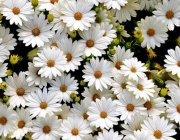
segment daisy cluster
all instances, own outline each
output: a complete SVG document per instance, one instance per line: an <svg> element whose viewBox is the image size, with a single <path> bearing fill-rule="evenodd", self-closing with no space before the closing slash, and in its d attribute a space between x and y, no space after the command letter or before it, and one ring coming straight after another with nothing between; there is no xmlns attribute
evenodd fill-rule
<svg viewBox="0 0 180 140"><path fill-rule="evenodd" d="M0 139L3 140L177 140L180 136L180 0L0 0Z"/></svg>

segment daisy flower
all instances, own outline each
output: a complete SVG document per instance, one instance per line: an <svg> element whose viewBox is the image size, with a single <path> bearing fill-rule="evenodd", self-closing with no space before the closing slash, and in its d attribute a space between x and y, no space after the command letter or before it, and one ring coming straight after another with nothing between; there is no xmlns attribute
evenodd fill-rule
<svg viewBox="0 0 180 140"><path fill-rule="evenodd" d="M129 81L127 82L127 86L126 86L128 90L128 91L132 92L135 96L136 99L141 98L142 98L146 101L149 101L151 96L152 97L153 97L155 92L154 88L154 84L152 80L153 79L148 80L147 77L143 77L145 78L139 78L139 80L137 81Z"/></svg>
<svg viewBox="0 0 180 140"><path fill-rule="evenodd" d="M81 116L85 119L89 118L88 117L87 113L88 109L91 104L91 100L90 100L87 98L86 98L82 100L81 101L80 103L76 103L72 105L74 107L72 108L71 109L72 114L76 115L77 116Z"/></svg>
<svg viewBox="0 0 180 140"><path fill-rule="evenodd" d="M98 99L96 99L96 102L91 101L91 105L88 109L88 113L87 111L88 118L87 118L90 122L90 126L95 126L96 128L100 127L102 129L107 128L105 129L113 128L113 125L117 125L119 120L119 118L117 116L119 115L117 111L115 110L117 110L117 106L115 102L110 98L109 99L105 99L103 96L100 100Z"/></svg>
<svg viewBox="0 0 180 140"><path fill-rule="evenodd" d="M44 77L41 77L38 73L40 69L41 68L34 67L34 64L30 62L28 62L28 71L27 71L24 73L28 76L27 77L26 81L28 82L28 86L30 86L35 85L40 87L41 89L43 86L47 86L47 82L49 82L49 79Z"/></svg>
<svg viewBox="0 0 180 140"><path fill-rule="evenodd" d="M126 138L130 136L133 136L134 134L134 132L136 132L140 130L141 130L141 125L143 122L143 121L148 117L140 114L141 113L136 113L131 119L127 119L126 121L127 122L121 125L124 129L125 130L121 130L121 133L126 136Z"/></svg>
<svg viewBox="0 0 180 140"><path fill-rule="evenodd" d="M113 29L113 25L108 22L101 22L100 25L100 29L105 31L106 32L102 35L108 40L109 40L109 45L111 43L113 39L117 37L116 32L117 31Z"/></svg>
<svg viewBox="0 0 180 140"><path fill-rule="evenodd" d="M117 96L118 100L116 102L117 106L118 104L117 110L119 115L121 115L120 118L120 120L125 120L126 122L126 119L132 119L132 116L133 118L135 114L140 113L142 115L147 115L146 110L147 109L143 106L145 102L142 98L136 99L132 93L128 92L125 92L127 93Z"/></svg>
<svg viewBox="0 0 180 140"><path fill-rule="evenodd" d="M67 119L67 117L71 114L70 109L70 108L67 104L63 104L60 108L62 109L57 112L54 112L54 116L55 114L58 118L59 119L62 121L62 120Z"/></svg>
<svg viewBox="0 0 180 140"><path fill-rule="evenodd" d="M140 5L136 2L139 0L126 0L129 2L122 7L121 8L120 10L113 10L115 9L111 10L117 14L115 14L117 21L118 19L119 23L126 22L127 20L130 21L131 19L131 17L136 17L137 15L136 10L140 10Z"/></svg>
<svg viewBox="0 0 180 140"><path fill-rule="evenodd" d="M30 17L34 13L33 8L31 4L28 0L17 0L19 1L13 0L5 0L5 1L2 6L2 12L3 16L5 16L7 20L11 20L10 21L11 26L14 22L17 26L18 24L22 26L22 20L24 21L28 21L27 16Z"/></svg>
<svg viewBox="0 0 180 140"><path fill-rule="evenodd" d="M0 48L2 46L6 48L4 49L10 50L14 50L14 47L17 45L16 40L17 39L13 38L14 34L10 34L10 28L8 28L2 27L0 24L0 32L1 30L0 35ZM9 56L9 52L8 52L5 54Z"/></svg>
<svg viewBox="0 0 180 140"><path fill-rule="evenodd" d="M139 131L134 131L134 136L129 136L127 140L152 140L153 139L152 135L151 137L147 131L143 131L137 130ZM126 140L125 138L124 140Z"/></svg>
<svg viewBox="0 0 180 140"><path fill-rule="evenodd" d="M2 82L2 78L3 78L8 75L6 73L7 69L7 65L9 64L5 63L0 63L0 83Z"/></svg>
<svg viewBox="0 0 180 140"><path fill-rule="evenodd" d="M112 9L110 8L115 9L116 9L120 10L122 6L126 6L124 5L128 3L128 1L126 0L103 0L104 6L108 7L106 8L108 9Z"/></svg>
<svg viewBox="0 0 180 140"><path fill-rule="evenodd" d="M71 0L64 3L61 9L62 14L63 14L60 18L62 19L65 24L66 22L66 26L69 27L70 31L74 30L78 30L78 29L82 31L84 30L88 30L89 27L91 27L91 22L92 24L95 20L95 11L93 11L91 10L93 6L92 4L88 3L86 3L82 0L74 1L76 0Z"/></svg>
<svg viewBox="0 0 180 140"><path fill-rule="evenodd" d="M165 22L168 27L169 30L174 30L174 25L176 26L180 26L180 10L178 4L179 6L180 2L179 0L163 0L163 4L161 3L157 3L159 4L155 6L155 9L157 10L153 11L153 13L157 18L158 19L164 22Z"/></svg>
<svg viewBox="0 0 180 140"><path fill-rule="evenodd" d="M109 131L105 129L103 129L103 131L98 133L97 139L100 140L111 140L109 139L114 140L121 140L123 137L123 135L119 135L117 131L115 131L112 129L109 130Z"/></svg>
<svg viewBox="0 0 180 140"><path fill-rule="evenodd" d="M165 43L165 40L166 42L168 36L167 31L168 31L166 23L165 23L153 16L154 17L146 17L145 19L141 19L141 22L138 24L138 28L135 29L139 29L142 30L142 36L144 39L142 43L141 44L142 47L147 47L148 49L150 48L154 49L156 46L159 47L161 46L161 43Z"/></svg>
<svg viewBox="0 0 180 140"><path fill-rule="evenodd" d="M167 115L167 116L170 120L175 121L175 122L180 124L180 97L179 90L176 91L170 95L171 99L167 100L167 105L166 103L167 111L166 109Z"/></svg>
<svg viewBox="0 0 180 140"><path fill-rule="evenodd" d="M112 83L111 84L112 78L111 80L112 74L112 63L108 61L103 59L102 57L100 61L98 57L96 59L92 58L88 64L88 61L84 67L85 69L83 71L84 75L81 77L83 77L85 82L88 82L88 86L92 86L94 83L97 90L99 90L99 88L102 92L103 88L103 87L107 89L109 87L106 85L111 85Z"/></svg>
<svg viewBox="0 0 180 140"><path fill-rule="evenodd" d="M22 26L19 26L19 29L17 29L19 38L19 40L22 40L26 47L30 45L34 48L37 44L38 47L42 47L44 44L44 42L48 42L50 37L51 38L52 38L54 34L54 31L49 30L53 27L53 24L47 24L47 22L49 21L45 20L45 16L42 12L39 16L36 14L33 15L35 16L31 19L28 19L28 21L24 21Z"/></svg>
<svg viewBox="0 0 180 140"><path fill-rule="evenodd" d="M150 116L158 116L166 111L166 107L164 106L166 106L165 99L164 97L160 97L158 94L160 93L158 92L157 91L154 95L154 97L150 97L150 100L145 102L144 105L145 108L147 108L147 115Z"/></svg>
<svg viewBox="0 0 180 140"><path fill-rule="evenodd" d="M95 23L99 23L98 24L105 22L109 22L109 24L111 20L109 19L108 15L108 11L105 9L101 7L99 7L99 10L96 14L96 16Z"/></svg>
<svg viewBox="0 0 180 140"><path fill-rule="evenodd" d="M89 122L88 124L87 120L84 120L83 117L77 116L69 116L66 120L63 120L62 124L61 122L60 130L61 128L60 135L61 135L63 140L82 140L85 135L86 137L86 135L91 133L92 131L92 130L89 126Z"/></svg>
<svg viewBox="0 0 180 140"><path fill-rule="evenodd" d="M105 89L103 88L102 92L101 90L97 90L95 86L96 85L91 85L93 86L87 87L89 88L85 87L83 92L82 95L83 97L87 98L92 101L96 101L96 99L102 99L100 98L105 97L106 99L111 98L112 98L113 94L111 90L109 89L111 88Z"/></svg>
<svg viewBox="0 0 180 140"><path fill-rule="evenodd" d="M140 125L142 126L142 130L148 131L149 135L154 137L152 138L155 139L170 140L176 140L170 136L172 136L176 134L177 133L173 128L174 124L170 123L169 122L166 118L165 120L164 117L160 118L159 116L154 116L152 117L147 118L147 120L144 120L144 124Z"/></svg>
<svg viewBox="0 0 180 140"><path fill-rule="evenodd" d="M4 93L4 95L10 96L9 97L8 104L10 104L10 106L15 107L17 106L18 108L21 104L22 107L25 107L25 102L26 104L25 98L26 100L27 95L36 90L36 87L34 86L28 86L28 83L26 82L27 76L26 78L25 72L20 72L18 76L16 73L13 73L13 76L8 76L8 78L5 78L5 80L7 84L8 87L7 88Z"/></svg>
<svg viewBox="0 0 180 140"><path fill-rule="evenodd" d="M79 36L80 35L82 39L81 39L78 41L79 45L80 46L84 48L83 55L89 57L92 53L92 55L97 56L102 56L102 54L105 54L105 49L109 48L108 47L109 41L106 37L103 36L105 32L103 29L102 31L99 24L95 25L97 26L93 26L87 31L85 31L79 32Z"/></svg>
<svg viewBox="0 0 180 140"><path fill-rule="evenodd" d="M7 107L7 106L2 104L1 102L0 104L0 111L1 109L0 114L0 131L1 129L0 134L0 136L4 136L5 137L11 132L15 130L15 122L17 118L17 114L16 113L12 108L13 107Z"/></svg>
<svg viewBox="0 0 180 140"><path fill-rule="evenodd" d="M125 75L120 74L116 76L115 76L112 83L112 89L111 89L114 93L115 95L119 95L127 92L127 81L130 81L126 78L128 77L123 76Z"/></svg>
<svg viewBox="0 0 180 140"><path fill-rule="evenodd" d="M32 137L33 140L56 140L60 139L60 132L59 134L60 128L60 120L58 120L57 116L53 115L46 114L46 116L44 117L39 117L39 116L33 121L32 132L33 132Z"/></svg>
<svg viewBox="0 0 180 140"><path fill-rule="evenodd" d="M22 139L24 135L30 131L31 131L32 123L32 116L31 118L30 114L26 109L22 108L17 108L16 110L18 117L17 115L17 119L15 125L16 123L16 128L11 134L10 132L10 136L11 138Z"/></svg>
<svg viewBox="0 0 180 140"><path fill-rule="evenodd" d="M58 95L59 95L60 99L59 98L60 103L62 101L67 102L69 103L71 99L70 96L70 95L72 92L76 94L78 94L77 92L78 86L77 79L76 81L74 77L71 77L71 74L67 74L69 75L62 73L63 74L59 77L54 78L56 79L50 81L51 88L50 86L48 89L50 93L54 93Z"/></svg>
<svg viewBox="0 0 180 140"><path fill-rule="evenodd" d="M114 64L113 72L115 75L121 73L121 65L122 65L124 60L127 59L129 59L133 57L134 53L129 50L131 49L125 50L125 47L122 47L118 45L119 46L115 46L114 48L115 50L115 54L111 57L110 58Z"/></svg>
<svg viewBox="0 0 180 140"><path fill-rule="evenodd" d="M65 56L62 51L58 48L53 47L52 49L50 48L45 48L39 53L36 54L39 56L35 57L34 56L33 62L34 66L40 68L38 72L39 76L40 74L42 78L43 77L51 79L54 77L59 76L61 76L61 72L65 70L65 68L64 66L66 63L67 62Z"/></svg>
<svg viewBox="0 0 180 140"><path fill-rule="evenodd" d="M67 62L65 66L64 65L66 72L73 71L77 70L79 68L77 67L81 65L80 61L81 63L82 59L81 56L83 53L83 49L85 49L81 46L78 45L80 44L76 41L72 42L72 39L64 38L65 39L61 39L58 43L58 46L60 46L60 51L61 49L66 57L67 61Z"/></svg>
<svg viewBox="0 0 180 140"><path fill-rule="evenodd" d="M140 5L141 10L149 10L151 7L153 9L155 6L156 4L157 6L158 2L162 1L160 0L138 0L138 2Z"/></svg>
<svg viewBox="0 0 180 140"><path fill-rule="evenodd" d="M137 81L140 79L138 78L142 78L146 77L145 73L143 73L147 71L147 69L141 61L137 61L139 60L135 57L132 58L126 59L123 61L123 65L121 65L121 71L124 76L128 76L126 77L130 80L134 80Z"/></svg>
<svg viewBox="0 0 180 140"><path fill-rule="evenodd" d="M166 69L167 72L171 72L173 76L174 75L177 74L177 75L180 79L180 57L179 53L180 55L180 49L178 45L177 47L176 45L175 50L171 49L168 50L168 55L165 55L166 59L164 60L166 64L164 65Z"/></svg>
<svg viewBox="0 0 180 140"><path fill-rule="evenodd" d="M33 117L39 116L44 117L45 117L46 114L53 114L53 112L56 112L61 111L61 104L59 102L60 98L58 94L54 93L49 93L46 88L45 86L42 91L38 88L35 92L31 92L26 98L26 105L28 110L32 116Z"/></svg>

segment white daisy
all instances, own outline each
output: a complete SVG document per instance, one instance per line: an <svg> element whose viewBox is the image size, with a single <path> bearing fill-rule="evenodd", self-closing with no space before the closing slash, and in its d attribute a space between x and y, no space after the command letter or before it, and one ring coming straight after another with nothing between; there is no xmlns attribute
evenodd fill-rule
<svg viewBox="0 0 180 140"><path fill-rule="evenodd" d="M91 27L91 22L92 24L95 20L95 11L93 11L91 10L93 6L92 4L88 3L86 3L82 0L74 1L76 0L70 0L63 4L61 11L63 15L60 17L66 25L68 28L69 26L70 31L74 30L78 30L78 29L82 31L84 30L88 30L89 27Z"/></svg>
<svg viewBox="0 0 180 140"><path fill-rule="evenodd" d="M17 118L17 114L16 113L12 108L13 107L7 107L7 106L2 104L1 102L0 104L0 111L1 109L0 114L0 135L6 137L10 132L14 131L16 127L15 126L15 122Z"/></svg>
<svg viewBox="0 0 180 140"><path fill-rule="evenodd" d="M141 125L143 122L143 121L148 117L140 114L141 113L136 113L133 118L132 116L131 119L127 119L126 121L127 122L121 125L124 129L125 130L121 130L121 133L126 136L126 138L130 136L133 136L134 134L134 132L136 132L140 130L141 130Z"/></svg>
<svg viewBox="0 0 180 140"><path fill-rule="evenodd" d="M106 85L111 85L112 79L111 80L112 74L112 63L108 61L103 59L102 57L100 61L98 57L96 59L92 58L90 61L90 63L86 63L86 65L84 65L85 70L84 68L83 73L85 74L81 77L83 77L85 82L88 82L88 86L92 86L94 83L97 90L100 89L102 92L103 88L103 87L107 89L109 87Z"/></svg>
<svg viewBox="0 0 180 140"><path fill-rule="evenodd" d="M49 30L53 27L53 24L47 24L47 22L49 21L45 20L45 16L42 12L39 16L36 14L33 15L35 16L31 19L28 19L28 21L24 21L22 26L19 26L19 29L17 29L19 38L19 40L22 40L26 47L30 45L34 48L37 44L38 47L42 47L44 44L44 42L48 42L50 37L51 38L52 38L54 34L54 31Z"/></svg>
<svg viewBox="0 0 180 140"><path fill-rule="evenodd" d="M20 72L18 76L16 73L13 73L13 76L8 76L8 78L5 78L6 84L7 82L7 86L8 86L4 93L4 95L10 96L9 97L8 104L10 104L10 106L15 107L17 106L18 108L21 104L22 107L26 107L25 106L26 101L25 100L27 96L31 92L35 91L36 87L34 86L28 86L28 83L26 81L27 77L26 77L24 72Z"/></svg>
<svg viewBox="0 0 180 140"><path fill-rule="evenodd" d="M110 24L111 21L108 16L108 12L110 11L106 11L108 10L103 8L103 7L99 7L98 6L99 10L96 14L96 16L95 23L99 23L98 24L105 22L109 22ZM112 15L111 14L111 16L112 16Z"/></svg>
<svg viewBox="0 0 180 140"><path fill-rule="evenodd" d="M83 92L82 95L83 97L87 98L92 101L96 101L96 99L101 99L103 97L107 98L105 99L112 98L113 94L111 90L109 89L111 88L105 89L103 88L102 92L101 90L97 90L95 86L96 85L93 85L89 87L85 87Z"/></svg>
<svg viewBox="0 0 180 140"><path fill-rule="evenodd" d="M58 120L57 116L53 115L50 115L48 114L44 117L37 117L33 122L32 133L33 131L32 138L34 140L56 140L60 139L60 132L59 134L60 128L60 120Z"/></svg>
<svg viewBox="0 0 180 140"><path fill-rule="evenodd" d="M38 88L35 92L31 92L26 98L26 105L28 110L32 116L33 117L39 116L44 117L45 117L46 114L53 114L53 112L56 112L61 111L61 104L59 103L60 97L58 94L54 93L49 93L46 88L45 86L42 91Z"/></svg>
<svg viewBox="0 0 180 140"><path fill-rule="evenodd" d="M61 107L61 110L57 112L54 112L54 113L58 118L59 119L62 121L62 120L67 119L67 117L71 114L70 109L70 108L67 104L63 104Z"/></svg>
<svg viewBox="0 0 180 140"><path fill-rule="evenodd" d="M175 121L175 122L180 124L180 97L179 90L177 90L170 95L171 99L167 100L167 105L166 103L167 111L166 109L167 115L167 116L170 120Z"/></svg>
<svg viewBox="0 0 180 140"><path fill-rule="evenodd" d="M35 85L40 87L41 89L43 86L47 86L47 82L49 82L49 79L44 77L41 77L38 73L38 72L40 69L41 68L34 67L34 64L30 62L28 62L28 71L25 72L26 76L27 74L27 79L26 79L28 83L28 87L29 86Z"/></svg>
<svg viewBox="0 0 180 140"><path fill-rule="evenodd" d="M14 34L10 34L10 28L8 28L2 27L0 24L0 32L1 30L0 35L0 48L2 46L6 48L4 49L10 50L14 50L14 47L17 45L16 40L17 39L13 38ZM8 52L5 54L9 56L9 52Z"/></svg>
<svg viewBox="0 0 180 140"><path fill-rule="evenodd" d="M180 10L178 5L180 5L180 1L178 0L163 0L163 4L161 3L157 3L159 4L155 6L155 9L157 10L153 11L153 13L157 18L158 19L166 23L168 27L169 30L174 30L174 25L176 26L180 26Z"/></svg>
<svg viewBox="0 0 180 140"><path fill-rule="evenodd" d="M142 78L146 77L145 73L143 73L147 71L147 69L141 61L137 61L139 60L135 57L132 58L128 59L126 59L123 61L123 65L121 65L121 71L123 75L128 77L129 80L133 80L137 81L140 79L138 78Z"/></svg>
<svg viewBox="0 0 180 140"><path fill-rule="evenodd" d="M126 92L127 93L118 96L117 95L118 99L116 102L117 106L118 104L117 110L119 115L122 115L120 116L120 120L122 120L131 119L135 114L139 113L143 115L147 115L146 110L147 109L143 106L145 102L142 98L136 99L132 93L128 92Z"/></svg>
<svg viewBox="0 0 180 140"><path fill-rule="evenodd" d="M7 67L7 63L0 63L0 84L2 82L2 78L5 78L3 77L8 76L6 75Z"/></svg>
<svg viewBox="0 0 180 140"><path fill-rule="evenodd" d="M107 49L108 48L109 40L105 37L102 35L106 32L100 28L99 24L95 25L97 26L93 26L87 31L85 31L79 32L79 36L80 35L82 39L81 39L78 41L79 45L80 46L84 48L84 53L83 51L84 56L85 56L89 57L91 54L95 56L102 56L102 54L105 54L105 49Z"/></svg>
<svg viewBox="0 0 180 140"><path fill-rule="evenodd" d="M124 76L125 75L120 74L116 76L115 76L112 83L112 89L111 89L114 93L115 95L119 95L127 92L127 81L130 81L126 79L128 78Z"/></svg>
<svg viewBox="0 0 180 140"><path fill-rule="evenodd" d="M81 101L80 103L76 103L72 105L74 107L70 109L72 110L71 111L73 115L80 116L84 118L85 119L89 118L88 117L87 113L88 109L91 104L91 100L90 100L87 98L86 98L82 100Z"/></svg>
<svg viewBox="0 0 180 140"><path fill-rule="evenodd" d="M43 77L51 79L54 77L59 76L61 76L61 72L65 70L65 69L64 65L66 64L66 60L65 56L62 51L58 48L53 47L52 49L50 48L45 48L39 53L37 53L38 57L34 57L33 62L34 66L36 67L40 67L40 70L38 72L39 76L40 74L42 78Z"/></svg>
<svg viewBox="0 0 180 140"><path fill-rule="evenodd" d="M31 131L32 123L32 116L31 118L30 113L25 109L23 108L19 109L21 108L17 108L16 111L18 115L17 119L15 125L16 123L16 128L11 134L10 132L10 136L11 138L22 139L25 134Z"/></svg>
<svg viewBox="0 0 180 140"><path fill-rule="evenodd" d="M82 59L81 56L83 53L83 49L85 49L81 46L79 44L77 41L72 42L72 39L64 38L65 39L61 39L58 44L59 47L60 45L60 48L63 52L66 57L67 61L66 65L65 66L66 73L67 72L71 71L69 70L74 71L78 69L78 67L79 65L80 67Z"/></svg>
<svg viewBox="0 0 180 140"><path fill-rule="evenodd" d="M60 135L61 135L63 140L82 140L85 135L86 137L86 135L91 133L92 131L92 130L89 126L89 122L88 124L87 120L84 120L83 117L77 116L70 116L66 119L68 120L63 120L62 124L61 122L60 130L61 128Z"/></svg>
<svg viewBox="0 0 180 140"><path fill-rule="evenodd" d="M145 47L154 49L156 46L159 47L161 46L161 43L165 43L165 40L166 42L168 36L167 31L168 31L166 23L165 23L153 16L154 17L146 17L145 19L141 19L141 21L138 25L138 28L135 29L139 29L142 30L142 36L144 39L142 43L141 44L142 47Z"/></svg>
<svg viewBox="0 0 180 140"><path fill-rule="evenodd" d="M131 17L136 17L137 15L136 10L140 10L140 5L136 2L139 0L126 0L129 2L122 7L121 8L120 10L111 10L116 13L115 16L116 18L120 23L125 22L128 20L129 22L131 19Z"/></svg>
<svg viewBox="0 0 180 140"><path fill-rule="evenodd" d="M117 31L113 29L113 25L108 22L101 22L100 25L100 29L105 31L106 32L102 35L108 40L109 40L109 45L111 43L113 39L117 37L116 32Z"/></svg>
<svg viewBox="0 0 180 140"><path fill-rule="evenodd" d="M174 75L177 74L177 75L180 79L180 49L178 45L177 47L176 45L175 50L171 49L168 50L168 55L165 55L166 59L164 60L166 64L164 65L166 69L167 72L171 72L173 76Z"/></svg>
<svg viewBox="0 0 180 140"><path fill-rule="evenodd" d="M49 93L53 93L59 95L60 99L59 98L60 103L62 101L66 102L70 102L71 98L70 99L70 95L73 91L73 93L78 94L77 90L78 88L78 84L74 77L71 77L71 74L67 74L69 75L62 73L63 74L59 77L54 78L56 79L50 81L50 85L52 85L48 88L49 92Z"/></svg>
<svg viewBox="0 0 180 140"><path fill-rule="evenodd" d="M103 129L103 131L98 133L97 140L111 140L109 139L114 140L121 140L123 137L123 135L119 135L119 133L118 132L113 130L114 129L110 129L109 131L105 129Z"/></svg>
<svg viewBox="0 0 180 140"><path fill-rule="evenodd" d="M126 0L103 0L104 5L108 8L106 9L112 9L110 8L115 9L116 9L120 10L122 6L126 6L124 5L128 3L128 1Z"/></svg>
<svg viewBox="0 0 180 140"><path fill-rule="evenodd" d="M147 118L147 120L144 120L144 124L140 125L142 126L142 130L148 131L149 135L154 137L152 138L155 140L159 139L164 140L176 140L170 136L172 136L176 134L177 133L173 128L174 124L170 123L169 122L166 118L165 120L164 117L160 118L159 116L155 116Z"/></svg>
<svg viewBox="0 0 180 140"><path fill-rule="evenodd" d="M18 24L22 26L22 20L24 21L28 21L27 16L30 17L34 13L33 8L31 4L28 0L17 0L19 1L13 0L5 0L5 1L2 6L2 12L3 16L5 16L7 20L11 20L10 21L11 26L14 22L17 26Z"/></svg>
<svg viewBox="0 0 180 140"><path fill-rule="evenodd" d="M109 58L113 61L114 65L113 72L115 75L120 73L121 69L121 65L122 65L124 60L127 59L129 59L133 57L134 53L129 50L131 49L125 50L125 47L122 47L118 45L119 46L114 46L115 52L115 54L111 57Z"/></svg>
<svg viewBox="0 0 180 140"><path fill-rule="evenodd" d="M153 9L155 6L156 4L157 6L158 2L162 1L160 0L138 0L138 2L140 5L141 10L149 10L151 7Z"/></svg>
<svg viewBox="0 0 180 140"><path fill-rule="evenodd" d="M136 99L141 98L142 98L146 101L148 100L149 102L150 98L150 97L154 97L155 90L154 89L154 84L152 80L153 79L148 80L147 77L143 77L145 78L139 78L139 80L137 81L128 81L127 84L127 90L128 90L134 94Z"/></svg>
<svg viewBox="0 0 180 140"><path fill-rule="evenodd" d="M152 140L153 138L154 137L150 136L148 132L144 130L143 131L137 130L139 131L134 131L134 136L129 136L127 140ZM125 138L124 140L126 140Z"/></svg>
<svg viewBox="0 0 180 140"><path fill-rule="evenodd" d="M115 102L110 98L106 100L103 96L100 100L98 99L96 99L96 102L94 102L92 101L87 113L88 117L89 122L90 120L90 125L93 126L97 127L96 128L100 127L102 129L107 128L105 129L113 128L113 125L117 125L119 120L119 118L117 116L119 115L117 111L115 110L117 110L117 106Z"/></svg>

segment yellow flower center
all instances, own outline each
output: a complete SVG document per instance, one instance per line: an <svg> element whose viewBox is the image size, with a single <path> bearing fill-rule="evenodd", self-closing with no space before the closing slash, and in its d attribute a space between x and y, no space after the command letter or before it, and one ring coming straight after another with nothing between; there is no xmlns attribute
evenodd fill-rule
<svg viewBox="0 0 180 140"><path fill-rule="evenodd" d="M96 78L98 79L101 78L102 74L101 71L98 70L94 72L95 79Z"/></svg>
<svg viewBox="0 0 180 140"><path fill-rule="evenodd" d="M89 49L90 48L94 46L94 41L90 39L91 40L87 40L86 45Z"/></svg>
<svg viewBox="0 0 180 140"><path fill-rule="evenodd" d="M50 67L54 67L55 63L55 61L53 60L48 60L47 62L47 66Z"/></svg>
<svg viewBox="0 0 180 140"><path fill-rule="evenodd" d="M90 116L86 113L83 113L83 118L86 119Z"/></svg>
<svg viewBox="0 0 180 140"><path fill-rule="evenodd" d="M126 89L126 85L127 85L124 81L122 84L121 82L121 87L122 89Z"/></svg>
<svg viewBox="0 0 180 140"><path fill-rule="evenodd" d="M18 128L23 128L25 126L25 122L22 120L18 122Z"/></svg>
<svg viewBox="0 0 180 140"><path fill-rule="evenodd" d="M148 29L147 33L150 37L155 35L155 30L150 28L151 29Z"/></svg>
<svg viewBox="0 0 180 140"><path fill-rule="evenodd" d="M152 106L151 102L147 101L144 105L145 109L146 107L148 111L149 110L153 107Z"/></svg>
<svg viewBox="0 0 180 140"><path fill-rule="evenodd" d="M14 7L12 10L12 12L16 15L18 15L20 13L20 9L18 7Z"/></svg>
<svg viewBox="0 0 180 140"><path fill-rule="evenodd" d="M154 133L155 138L160 139L162 136L162 132L159 130L155 130Z"/></svg>
<svg viewBox="0 0 180 140"><path fill-rule="evenodd" d="M101 118L106 118L107 117L107 113L104 111L103 110L100 114Z"/></svg>
<svg viewBox="0 0 180 140"><path fill-rule="evenodd" d="M51 127L47 125L43 127L43 132L46 134L50 133L51 129Z"/></svg>
<svg viewBox="0 0 180 140"><path fill-rule="evenodd" d="M141 91L143 90L143 86L141 84L137 84L137 88Z"/></svg>
<svg viewBox="0 0 180 140"><path fill-rule="evenodd" d="M134 67L132 67L131 70L131 72L135 73L136 72L136 68Z"/></svg>
<svg viewBox="0 0 180 140"><path fill-rule="evenodd" d="M100 95L96 93L95 93L92 98L94 102L95 101L97 100L95 99L100 99Z"/></svg>
<svg viewBox="0 0 180 140"><path fill-rule="evenodd" d="M0 116L0 124L2 125L6 125L7 121L6 117L2 116L1 118Z"/></svg>
<svg viewBox="0 0 180 140"><path fill-rule="evenodd" d="M174 16L174 12L170 10L166 12L166 18L168 19L172 19Z"/></svg>
<svg viewBox="0 0 180 140"><path fill-rule="evenodd" d="M17 95L19 96L23 96L25 94L25 90L22 88L18 88L16 91Z"/></svg>
<svg viewBox="0 0 180 140"><path fill-rule="evenodd" d="M66 58L68 62L71 61L72 57L73 56L69 53L67 53L66 56Z"/></svg>
<svg viewBox="0 0 180 140"><path fill-rule="evenodd" d="M74 15L74 18L77 20L81 20L82 18L82 13L78 12L77 11Z"/></svg>
<svg viewBox="0 0 180 140"><path fill-rule="evenodd" d="M79 134L79 130L77 128L73 128L71 131L72 135L77 136Z"/></svg>
<svg viewBox="0 0 180 140"><path fill-rule="evenodd" d="M60 91L65 92L66 92L67 88L67 86L65 85L61 85L60 87Z"/></svg>
<svg viewBox="0 0 180 140"><path fill-rule="evenodd" d="M133 111L134 109L134 105L132 104L127 104L126 109L129 111Z"/></svg>
<svg viewBox="0 0 180 140"><path fill-rule="evenodd" d="M97 16L95 20L96 23L101 23L102 21L101 17L99 17Z"/></svg>
<svg viewBox="0 0 180 140"><path fill-rule="evenodd" d="M46 109L48 105L47 104L46 102L41 102L40 105L41 110L42 109Z"/></svg>
<svg viewBox="0 0 180 140"><path fill-rule="evenodd" d="M177 64L178 67L180 67L180 61L178 61Z"/></svg>
<svg viewBox="0 0 180 140"><path fill-rule="evenodd" d="M50 48L52 49L52 47L58 47L57 43L55 42L51 44Z"/></svg>
<svg viewBox="0 0 180 140"><path fill-rule="evenodd" d="M32 31L32 33L34 36L38 36L40 34L40 30L38 28L34 28Z"/></svg>
<svg viewBox="0 0 180 140"><path fill-rule="evenodd" d="M180 113L180 105L179 103L176 107L178 113Z"/></svg>
<svg viewBox="0 0 180 140"><path fill-rule="evenodd" d="M117 69L121 69L120 68L122 64L119 60L118 62L116 62L115 66Z"/></svg>

